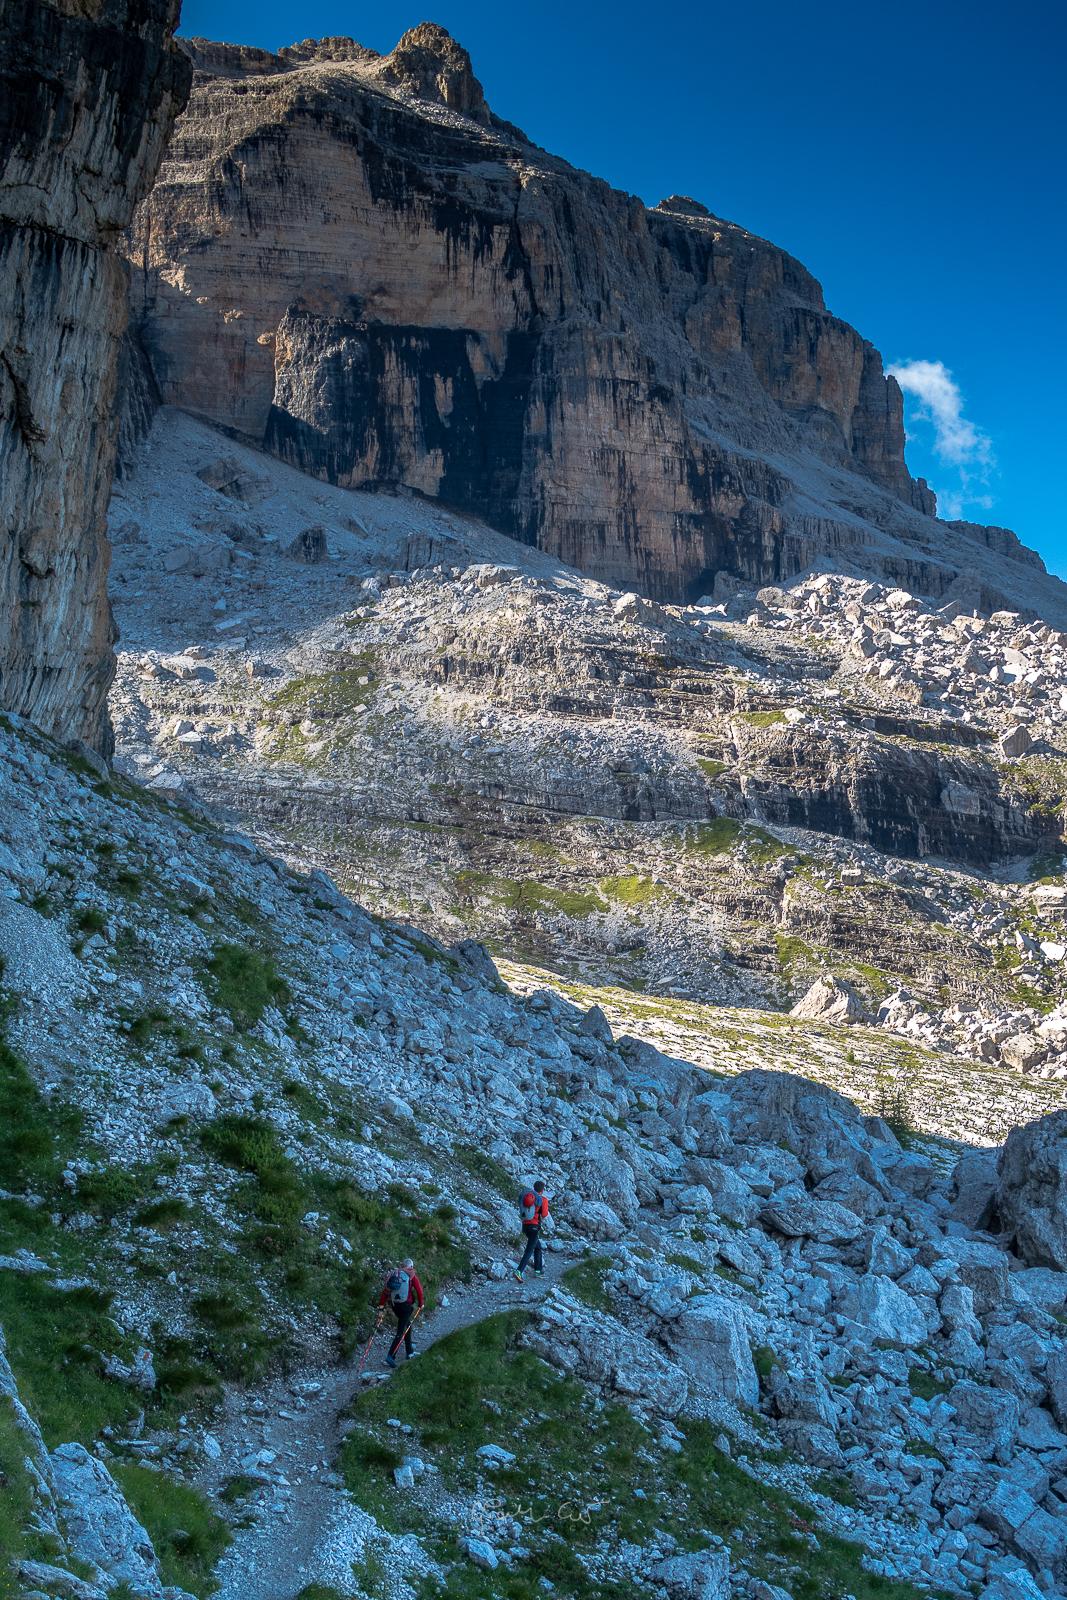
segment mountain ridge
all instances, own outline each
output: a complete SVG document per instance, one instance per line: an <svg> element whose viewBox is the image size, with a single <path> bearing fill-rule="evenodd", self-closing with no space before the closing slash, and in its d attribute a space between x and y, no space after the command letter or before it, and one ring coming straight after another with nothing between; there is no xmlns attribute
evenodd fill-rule
<svg viewBox="0 0 1067 1600"><path fill-rule="evenodd" d="M697 599L720 573L758 586L827 563L939 598L1067 620L1067 590L1009 532L936 521L933 493L905 467L901 392L870 342L827 310L817 280L787 252L677 195L653 208L541 150L489 111L467 55L446 33L427 24L382 57L349 40L309 41L274 55L191 40L195 86L162 172L130 232L134 320L164 399L333 483L402 488L463 510L604 580L666 600Z"/></svg>

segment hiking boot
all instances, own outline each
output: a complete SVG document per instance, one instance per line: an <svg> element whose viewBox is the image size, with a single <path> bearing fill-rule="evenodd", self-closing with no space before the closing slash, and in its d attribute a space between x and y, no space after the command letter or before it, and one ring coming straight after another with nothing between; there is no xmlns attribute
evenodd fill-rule
<svg viewBox="0 0 1067 1600"><path fill-rule="evenodd" d="M520 1283L524 1283L524 1275L523 1271L516 1269L514 1275L516 1280Z"/></svg>
<svg viewBox="0 0 1067 1600"><path fill-rule="evenodd" d="M410 1359L419 1355L420 1353L418 1349L413 1348L407 1352L407 1358Z"/></svg>
<svg viewBox="0 0 1067 1600"><path fill-rule="evenodd" d="M397 1365L395 1357L391 1355L386 1355L385 1362L386 1366L392 1369Z"/></svg>
<svg viewBox="0 0 1067 1600"><path fill-rule="evenodd" d="M544 1268L533 1268L535 1276L544 1276Z"/></svg>

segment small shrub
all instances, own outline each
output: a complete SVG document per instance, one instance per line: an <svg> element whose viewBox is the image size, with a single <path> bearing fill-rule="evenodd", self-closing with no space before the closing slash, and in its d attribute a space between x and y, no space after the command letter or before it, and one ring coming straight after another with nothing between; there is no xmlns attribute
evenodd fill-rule
<svg viewBox="0 0 1067 1600"><path fill-rule="evenodd" d="M668 1255L666 1259L669 1264L677 1266L697 1276L702 1276L707 1272L704 1264L695 1258L683 1253L673 1253Z"/></svg>
<svg viewBox="0 0 1067 1600"><path fill-rule="evenodd" d="M107 927L107 915L101 908L90 906L79 908L74 917L74 925L81 933L87 936L101 932Z"/></svg>
<svg viewBox="0 0 1067 1600"><path fill-rule="evenodd" d="M761 1383L766 1382L772 1372L779 1364L775 1353L769 1346L760 1346L754 1348L752 1352L754 1366Z"/></svg>
<svg viewBox="0 0 1067 1600"><path fill-rule="evenodd" d="M190 1209L185 1201L177 1197L164 1197L142 1207L134 1216L133 1220L136 1225L165 1232L179 1222L185 1220L191 1215Z"/></svg>
<svg viewBox="0 0 1067 1600"><path fill-rule="evenodd" d="M149 1179L144 1169L129 1169L114 1165L84 1173L78 1178L77 1199L86 1208L102 1219L108 1221L135 1204L144 1192Z"/></svg>
<svg viewBox="0 0 1067 1600"><path fill-rule="evenodd" d="M236 1474L227 1479L219 1492L219 1498L224 1504L231 1505L238 1503L253 1494L259 1486L256 1480L244 1474Z"/></svg>
<svg viewBox="0 0 1067 1600"><path fill-rule="evenodd" d="M209 984L215 1002L229 1014L236 1028L246 1030L256 1025L269 1007L285 1005L291 1000L291 990L278 972L271 957L259 951L232 944L221 944L214 947L212 959L208 964Z"/></svg>

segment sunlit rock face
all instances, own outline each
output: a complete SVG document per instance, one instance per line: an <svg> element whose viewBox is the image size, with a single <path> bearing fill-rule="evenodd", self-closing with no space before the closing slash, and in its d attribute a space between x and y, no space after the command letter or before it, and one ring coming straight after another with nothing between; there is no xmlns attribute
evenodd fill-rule
<svg viewBox="0 0 1067 1600"><path fill-rule="evenodd" d="M966 581L979 603L996 603L1032 559L1008 534L995 561L984 533L934 523L934 497L904 466L901 392L869 342L826 310L818 283L788 254L682 197L650 208L537 148L489 110L466 53L441 29L421 26L383 58L349 40L310 41L277 54L192 40L196 84L154 191L131 230L135 316L163 397L339 485L403 487L463 509L608 581L674 600L702 595L720 573L764 583L828 560L935 595Z"/></svg>
<svg viewBox="0 0 1067 1600"><path fill-rule="evenodd" d="M51 732L108 747L105 699L113 671L113 631L106 598L107 547L105 519L114 461L116 372L127 312L126 269L114 246L155 172L171 125L188 92L190 65L172 42L179 0L102 0L89 4L10 0L0 15L0 518L0 706L27 716Z"/></svg>

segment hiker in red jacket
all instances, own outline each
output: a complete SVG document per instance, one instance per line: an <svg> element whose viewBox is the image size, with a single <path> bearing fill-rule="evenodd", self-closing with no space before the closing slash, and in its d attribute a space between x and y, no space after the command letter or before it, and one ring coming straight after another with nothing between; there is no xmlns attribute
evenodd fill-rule
<svg viewBox="0 0 1067 1600"><path fill-rule="evenodd" d="M424 1291L409 1257L388 1273L379 1300L379 1307L390 1307L397 1319L397 1334L386 1357L386 1366L396 1367L396 1357L403 1342L408 1359L418 1354L413 1344L410 1327L415 1316L424 1308Z"/></svg>
<svg viewBox="0 0 1067 1600"><path fill-rule="evenodd" d="M536 1275L543 1274L543 1258L540 1237L542 1223L549 1214L549 1204L544 1181L538 1180L530 1191L525 1192L520 1198L520 1218L526 1246L514 1276L520 1282L524 1281L524 1272L531 1258L534 1264L533 1269Z"/></svg>

